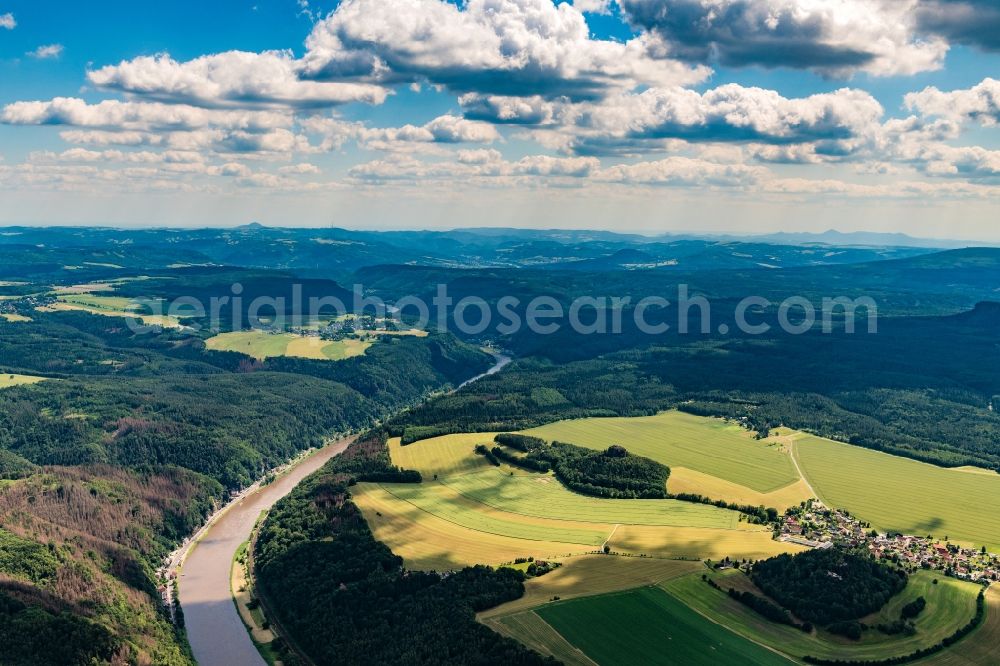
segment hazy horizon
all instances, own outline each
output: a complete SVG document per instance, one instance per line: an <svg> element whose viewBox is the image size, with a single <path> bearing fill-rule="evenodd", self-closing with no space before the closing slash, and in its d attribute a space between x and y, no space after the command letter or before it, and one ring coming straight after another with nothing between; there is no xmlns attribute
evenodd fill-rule
<svg viewBox="0 0 1000 666"><path fill-rule="evenodd" d="M649 0L342 0L279 0L257 3L66 6L55 12L25 0L0 3L0 159L1 224L152 226L232 226L252 219L275 226L357 226L369 228L447 228L469 226L624 228L642 233L820 231L831 228L1000 241L995 221L1000 213L1000 42L1000 10L987 0L844 0L829 6L805 0L677 0L666 4Z"/></svg>

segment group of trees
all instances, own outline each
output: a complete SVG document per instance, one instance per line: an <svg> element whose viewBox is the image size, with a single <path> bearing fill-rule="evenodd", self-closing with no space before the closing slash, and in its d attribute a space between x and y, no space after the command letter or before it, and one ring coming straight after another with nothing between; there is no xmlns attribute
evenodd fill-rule
<svg viewBox="0 0 1000 666"><path fill-rule="evenodd" d="M475 613L522 596L524 573L508 568L468 567L445 577L434 572L405 571L401 559L373 537L361 513L350 499L350 484L383 465L384 433L374 433L357 441L272 508L256 542L257 587L265 603L298 648L317 663L361 664L386 663L540 664L553 662L475 622Z"/></svg>
<svg viewBox="0 0 1000 666"><path fill-rule="evenodd" d="M667 497L666 484L670 471L665 465L644 457L631 454L622 446L613 445L604 451L596 451L571 444L559 442L548 444L537 438L514 434L499 434L495 440L498 444L513 443L508 445L528 453L520 455L507 452L499 445L490 451L492 458L538 472L554 471L557 478L570 489L583 494L611 498L639 498L646 499Z"/></svg>
<svg viewBox="0 0 1000 666"><path fill-rule="evenodd" d="M861 660L845 660L820 658L807 655L802 659L807 663L819 666L896 666L919 661L944 650L960 641L981 625L986 616L985 588L978 593L975 614L971 620L953 633L932 646L921 648L909 654L883 659Z"/></svg>
<svg viewBox="0 0 1000 666"><path fill-rule="evenodd" d="M838 623L849 623L877 610L907 585L907 576L902 570L880 564L865 554L849 552L836 548L810 550L795 555L783 554L755 563L751 572L751 579L764 593L800 618L821 625L830 625L830 630L839 629L851 632L847 624L834 626Z"/></svg>

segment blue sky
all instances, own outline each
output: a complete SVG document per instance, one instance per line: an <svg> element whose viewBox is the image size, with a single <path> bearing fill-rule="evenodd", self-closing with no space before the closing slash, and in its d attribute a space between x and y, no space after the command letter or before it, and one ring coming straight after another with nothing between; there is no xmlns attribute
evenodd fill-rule
<svg viewBox="0 0 1000 666"><path fill-rule="evenodd" d="M991 0L582 0L557 6L549 0L381 0L50 4L0 1L0 224L233 225L255 220L268 224L386 228L482 226L587 227L651 232L858 229L903 231L917 235L1000 240L1000 49L1000 11Z"/></svg>

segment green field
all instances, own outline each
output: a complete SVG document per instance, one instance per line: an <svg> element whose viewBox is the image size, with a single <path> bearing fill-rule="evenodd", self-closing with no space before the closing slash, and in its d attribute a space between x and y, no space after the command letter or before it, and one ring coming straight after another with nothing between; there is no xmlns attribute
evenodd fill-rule
<svg viewBox="0 0 1000 666"><path fill-rule="evenodd" d="M606 666L641 664L656 664L686 666L715 666L726 664L754 666L786 665L791 663L788 659L749 641L704 618L661 589L648 587L626 592L590 597L547 605L534 612L570 643L599 665Z"/></svg>
<svg viewBox="0 0 1000 666"><path fill-rule="evenodd" d="M997 647L1000 643L1000 588L994 585L986 591L986 618L982 625L966 638L949 649L919 662L923 666L994 666L997 662Z"/></svg>
<svg viewBox="0 0 1000 666"><path fill-rule="evenodd" d="M21 385L32 384L44 381L44 377L5 373L1 373L0 376L0 389L8 388Z"/></svg>
<svg viewBox="0 0 1000 666"><path fill-rule="evenodd" d="M887 636L875 630L866 631L861 640L855 642L820 630L808 635L795 628L771 622L742 604L729 598L727 594L706 584L699 575L691 575L664 582L663 588L703 615L754 641L782 651L796 658L809 655L833 659L876 660L911 653L918 649L935 644L967 623L974 615L979 585L948 578L936 572L919 571L912 576L906 588L878 612L863 619L866 624L873 625L897 619L903 605L922 595L927 601L927 608L915 621L918 631L914 636ZM730 570L711 575L722 588L750 589L761 595L741 572Z"/></svg>
<svg viewBox="0 0 1000 666"><path fill-rule="evenodd" d="M326 360L340 360L363 354L372 342L353 339L346 339L338 341L323 340L317 337L254 330L223 333L206 340L206 347L211 350L240 352L261 360L266 358L288 356Z"/></svg>
<svg viewBox="0 0 1000 666"><path fill-rule="evenodd" d="M993 552L1000 551L1000 474L948 469L812 436L801 436L795 444L795 451L804 475L824 502L830 506L847 509L882 531L897 530L905 534L930 535L940 539L945 537L977 547L985 545Z"/></svg>
<svg viewBox="0 0 1000 666"><path fill-rule="evenodd" d="M460 526L482 532L529 540L552 541L599 546L603 544L613 529L611 524L598 529L561 527L558 522L519 520L516 514L505 518L501 512L489 510L481 504L472 501L458 494L443 484L426 482L421 484L381 484L382 488L394 496L407 502L427 513L436 516Z"/></svg>
<svg viewBox="0 0 1000 666"><path fill-rule="evenodd" d="M402 447L399 437L389 439L388 445L392 462L400 468L419 470L425 479L432 479L438 476L454 475L487 469L491 466L484 456L474 454L475 445L481 444L491 446L495 433L458 433L425 439Z"/></svg>
<svg viewBox="0 0 1000 666"><path fill-rule="evenodd" d="M653 459L669 466L682 466L748 487L759 492L769 492L796 482L799 477L790 458L774 440L757 441L743 428L720 420L701 417L671 410L651 417L595 418L562 421L524 431L550 441L560 441L600 450L619 443L633 453Z"/></svg>
<svg viewBox="0 0 1000 666"><path fill-rule="evenodd" d="M97 296L89 294L72 294L59 296L59 301L83 306L90 308L115 312L130 312L138 309L142 307L141 303L134 299L126 297L114 296Z"/></svg>
<svg viewBox="0 0 1000 666"><path fill-rule="evenodd" d="M501 510L524 515L552 519L617 524L693 527L737 528L739 513L710 506L674 500L643 500L594 498L571 492L553 477L545 475L511 475L495 469L447 478L442 483L468 498Z"/></svg>

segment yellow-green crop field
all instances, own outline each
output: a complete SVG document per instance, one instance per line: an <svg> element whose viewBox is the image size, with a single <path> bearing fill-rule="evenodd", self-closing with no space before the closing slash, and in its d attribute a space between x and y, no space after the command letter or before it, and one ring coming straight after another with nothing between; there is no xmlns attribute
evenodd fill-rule
<svg viewBox="0 0 1000 666"><path fill-rule="evenodd" d="M533 475L512 475L492 469L445 479L443 483L465 497L500 510L533 517L613 524L689 527L707 527L719 529L735 529L740 525L738 513L711 506L675 500L608 499L577 494L565 488L554 476L537 474Z"/></svg>
<svg viewBox="0 0 1000 666"><path fill-rule="evenodd" d="M551 441L561 441L601 451L612 444L620 444L633 453L653 459L669 466L680 466L717 477L762 493L768 493L798 482L799 476L780 438L756 441L750 433L738 426L718 419L705 418L676 411L670 411L648 417L594 418L560 421L524 432Z"/></svg>
<svg viewBox="0 0 1000 666"><path fill-rule="evenodd" d="M359 484L356 496L375 533L413 567L446 569L476 562L496 564L527 556L565 561L565 567L527 583L525 597L482 614L480 621L567 663L593 663L539 615L553 597L580 597L657 584L698 613L740 635L798 660L805 654L838 659L878 659L906 654L940 641L972 618L978 586L924 570L913 575L907 588L877 613L862 620L870 625L896 620L903 604L923 595L929 606L918 619L915 636L887 636L872 629L857 643L820 630L810 634L768 621L702 581L699 559L731 556L758 559L803 548L771 539L771 533L742 522L736 513L710 506L666 500L614 500L590 497L568 491L552 474L537 474L504 465L496 468L472 451L477 444L491 445L495 433L466 433L432 438L405 446L389 441L393 464L422 471L424 484ZM543 439L569 442L598 450L618 442L634 453L667 463L673 471L667 487L673 492L693 492L717 499L784 508L816 494L828 505L845 508L880 529L933 536L993 549L1000 547L1000 476L984 470L950 470L788 430L759 442L742 429L718 420L669 412L652 417L566 421L526 431ZM972 636L927 662L944 666L996 663L983 640L1000 634L1000 593L990 590L987 623ZM751 581L737 571L711 573L723 587L753 588ZM604 544L620 556L593 555Z"/></svg>
<svg viewBox="0 0 1000 666"><path fill-rule="evenodd" d="M919 649L934 645L966 624L974 615L979 585L950 578L934 572L921 571L911 576L906 588L877 613L862 619L866 624L875 625L897 619L903 605L923 595L928 606L915 621L917 632L912 636L888 636L873 629L865 632L861 640L855 642L819 629L808 635L795 628L772 622L703 581L700 574L681 577L662 583L662 587L698 612L723 626L756 642L773 648L795 658L810 655L829 659L876 660L909 654ZM710 574L722 588L750 589L762 595L740 571L729 570Z"/></svg>
<svg viewBox="0 0 1000 666"><path fill-rule="evenodd" d="M323 340L317 337L299 335L288 333L273 333L256 330L222 333L206 340L206 347L212 350L241 352L258 359L283 356L289 356L325 360L340 360L364 354L372 342L366 340L348 339L337 341Z"/></svg>
<svg viewBox="0 0 1000 666"><path fill-rule="evenodd" d="M402 447L398 437L389 440L388 444L392 463L403 469L419 470L425 479L432 479L436 476L453 475L474 471L487 469L492 466L485 458L474 454L475 445L482 444L492 447L495 433L461 433L430 438Z"/></svg>
<svg viewBox="0 0 1000 666"><path fill-rule="evenodd" d="M770 531L742 522L738 513L707 505L669 500L634 500L594 498L569 491L552 474L537 474L507 466L494 467L473 451L477 444L492 445L493 433L464 433L431 438L402 447L398 438L388 441L393 465L420 471L425 481L420 484L357 484L353 495L377 537L405 559L408 567L416 569L450 569L474 563L498 564L529 556L548 560L599 551L606 543L613 552L655 558L721 559L725 555L760 558L781 552L795 552L799 547L772 540Z"/></svg>
<svg viewBox="0 0 1000 666"><path fill-rule="evenodd" d="M151 315L137 314L136 310L142 306L133 299L116 296L97 296L81 293L59 295L57 302L47 306L40 306L37 310L50 312L67 311L82 311L92 314L137 319L150 326L160 326L166 328L181 328L179 318L168 315Z"/></svg>
<svg viewBox="0 0 1000 666"><path fill-rule="evenodd" d="M0 318L2 318L8 322L14 323L23 322L27 322L31 321L31 318L26 316L14 313L0 313Z"/></svg>
<svg viewBox="0 0 1000 666"><path fill-rule="evenodd" d="M6 373L2 373L0 376L0 389L22 385L33 384L45 381L46 378L42 377Z"/></svg>
<svg viewBox="0 0 1000 666"><path fill-rule="evenodd" d="M977 547L984 545L993 552L1000 551L1000 475L975 473L963 470L948 469L817 437L802 435L795 442L795 453L805 477L827 505L847 509L882 531L895 530L907 534L930 535Z"/></svg>

